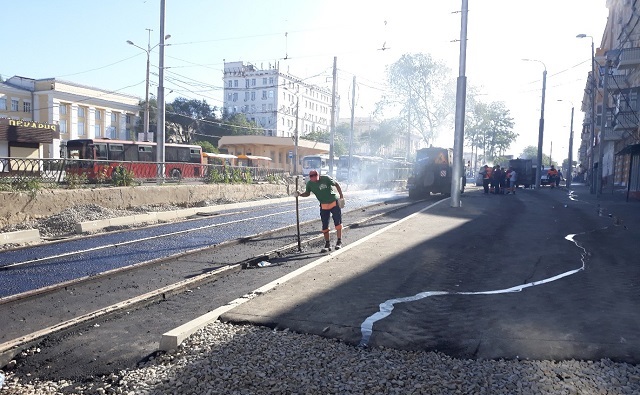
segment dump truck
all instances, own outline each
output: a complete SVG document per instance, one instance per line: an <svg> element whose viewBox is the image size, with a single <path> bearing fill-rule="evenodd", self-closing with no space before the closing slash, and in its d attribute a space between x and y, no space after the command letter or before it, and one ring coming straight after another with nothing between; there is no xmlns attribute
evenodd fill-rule
<svg viewBox="0 0 640 395"><path fill-rule="evenodd" d="M433 193L438 194L450 195L451 191L453 154L453 149L436 147L422 148L416 152L416 159L411 173L407 181L407 186L410 198L421 198L426 197ZM464 191L464 180L461 180L461 190Z"/></svg>
<svg viewBox="0 0 640 395"><path fill-rule="evenodd" d="M521 185L525 188L528 188L535 185L536 170L533 164L531 159L510 159L509 162L509 167L513 168L517 174L516 188Z"/></svg>

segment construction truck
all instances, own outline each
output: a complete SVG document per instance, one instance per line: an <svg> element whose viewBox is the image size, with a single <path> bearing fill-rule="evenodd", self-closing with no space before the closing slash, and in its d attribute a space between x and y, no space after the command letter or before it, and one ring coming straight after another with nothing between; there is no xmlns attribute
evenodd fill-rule
<svg viewBox="0 0 640 395"><path fill-rule="evenodd" d="M407 181L407 186L410 198L415 199L429 196L431 193L438 194L450 195L453 171L452 167L453 159L453 149L436 147L422 148L416 152L416 159L411 173ZM464 172L461 181L461 190L464 191Z"/></svg>
<svg viewBox="0 0 640 395"><path fill-rule="evenodd" d="M536 169L533 165L531 159L513 159L509 161L509 167L513 168L516 172L517 176L516 187L522 185L525 189L536 185L535 181L536 173Z"/></svg>

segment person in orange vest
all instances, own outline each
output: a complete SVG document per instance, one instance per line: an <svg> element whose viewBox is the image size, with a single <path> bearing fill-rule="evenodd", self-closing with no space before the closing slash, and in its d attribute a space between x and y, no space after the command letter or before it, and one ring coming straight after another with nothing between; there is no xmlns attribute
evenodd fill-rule
<svg viewBox="0 0 640 395"><path fill-rule="evenodd" d="M557 182L558 176L558 172L552 164L550 168L547 172L549 183L552 189L558 184Z"/></svg>
<svg viewBox="0 0 640 395"><path fill-rule="evenodd" d="M492 169L487 165L485 165L479 173L483 176L483 185L484 193L487 194L489 193L489 185L492 178Z"/></svg>

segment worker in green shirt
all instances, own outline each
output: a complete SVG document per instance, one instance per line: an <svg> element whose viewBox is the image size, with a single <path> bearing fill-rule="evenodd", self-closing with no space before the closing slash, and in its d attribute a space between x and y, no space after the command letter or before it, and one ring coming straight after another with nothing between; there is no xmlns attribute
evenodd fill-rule
<svg viewBox="0 0 640 395"><path fill-rule="evenodd" d="M324 175L320 177L316 169L309 172L309 180L306 184L305 192L301 193L298 191L294 191L294 196L307 197L313 192L320 203L320 216L322 224L322 232L324 236L325 245L321 252L326 252L331 251L329 229L329 220L332 216L336 231L337 239L335 246L336 251L342 247L342 223L341 210L344 206L344 198L342 190L338 182L329 176Z"/></svg>

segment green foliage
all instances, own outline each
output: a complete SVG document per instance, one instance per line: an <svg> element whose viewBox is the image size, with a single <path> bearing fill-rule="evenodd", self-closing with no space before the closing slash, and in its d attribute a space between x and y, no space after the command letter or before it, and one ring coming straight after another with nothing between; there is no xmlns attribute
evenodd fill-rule
<svg viewBox="0 0 640 395"><path fill-rule="evenodd" d="M15 191L22 191L27 192L32 199L42 187L40 179L35 177L22 176L12 179L10 184L10 188Z"/></svg>
<svg viewBox="0 0 640 395"><path fill-rule="evenodd" d="M207 141L196 141L194 144L202 147L203 152L212 153L219 153L219 151L211 142Z"/></svg>
<svg viewBox="0 0 640 395"><path fill-rule="evenodd" d="M533 164L537 164L537 151L538 153L537 147L533 146L526 146L523 150L519 157L523 159L531 159L533 162ZM550 166L551 162L551 158L547 155L543 153L542 156L542 162L544 166ZM558 165L555 162L554 165Z"/></svg>
<svg viewBox="0 0 640 395"><path fill-rule="evenodd" d="M108 166L101 166L97 169L96 178L96 182L99 184L104 184L108 182L108 175L107 177L108 170Z"/></svg>
<svg viewBox="0 0 640 395"><path fill-rule="evenodd" d="M229 131L231 135L264 135L264 129L260 127L257 123L249 121L246 117L246 115L241 113L237 113L230 116L224 118L224 123L223 127Z"/></svg>
<svg viewBox="0 0 640 395"><path fill-rule="evenodd" d="M271 184L277 184L282 180L282 176L281 176L277 174L268 174L266 177L267 182Z"/></svg>
<svg viewBox="0 0 640 395"><path fill-rule="evenodd" d="M113 168L112 175L112 184L115 186L130 186L134 185L135 180L134 173L123 166L120 166Z"/></svg>
<svg viewBox="0 0 640 395"><path fill-rule="evenodd" d="M69 173L67 172L64 177L64 181L66 184L68 189L75 189L79 188L87 183L87 178L86 174L83 173L79 174Z"/></svg>
<svg viewBox="0 0 640 395"><path fill-rule="evenodd" d="M250 170L248 169L226 167L210 167L208 174L205 180L206 183L224 183L228 184L237 183L252 183L252 178Z"/></svg>
<svg viewBox="0 0 640 395"><path fill-rule="evenodd" d="M465 138L466 144L472 147L483 149L485 162L495 162L499 157L504 156L505 152L516 139L519 135L513 131L514 123L509 111L503 102L482 103L478 101L467 116L465 131Z"/></svg>
<svg viewBox="0 0 640 395"><path fill-rule="evenodd" d="M431 143L437 136L440 130L453 128L453 116L455 112L455 81L451 71L444 62L435 60L428 54L419 53L415 54L405 54L397 61L389 66L387 70L387 85L391 88L391 93L378 102L376 113L381 116L387 111L394 111L394 115L411 121L407 130L418 131L426 143Z"/></svg>

